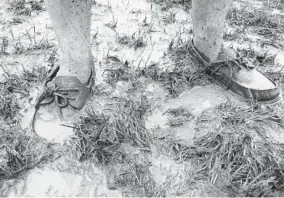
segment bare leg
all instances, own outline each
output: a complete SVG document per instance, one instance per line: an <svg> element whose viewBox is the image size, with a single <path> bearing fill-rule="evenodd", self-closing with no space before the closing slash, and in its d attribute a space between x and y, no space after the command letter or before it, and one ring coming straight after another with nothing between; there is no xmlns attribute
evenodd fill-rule
<svg viewBox="0 0 284 198"><path fill-rule="evenodd" d="M91 0L47 0L47 4L48 12L52 21L53 26L59 41L60 49L61 52L60 57L60 69L58 75L61 76L76 76L84 85L88 80L91 73L92 61L92 56L90 44L90 32L91 4Z"/></svg>
<svg viewBox="0 0 284 198"><path fill-rule="evenodd" d="M222 44L223 32L225 21L226 14L231 0L193 0L192 3L193 32L194 37L193 39L195 47L201 52L212 62L216 61L220 52Z"/></svg>

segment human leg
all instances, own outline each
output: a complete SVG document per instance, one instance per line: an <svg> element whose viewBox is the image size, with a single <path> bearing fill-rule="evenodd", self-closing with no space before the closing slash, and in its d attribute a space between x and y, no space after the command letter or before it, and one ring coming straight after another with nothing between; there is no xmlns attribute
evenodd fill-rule
<svg viewBox="0 0 284 198"><path fill-rule="evenodd" d="M226 14L231 0L192 0L192 8L193 30L194 37L193 39L195 47L206 57L211 61L215 61L217 58L221 49L223 34L224 27Z"/></svg>
<svg viewBox="0 0 284 198"><path fill-rule="evenodd" d="M57 75L64 76L74 76L78 78L82 84L86 84L88 80L91 73L92 61L92 56L90 44L90 30L91 8L91 0L47 0L47 6L48 12L50 17L55 31L58 38L60 50L60 57L59 61L60 65L60 69Z"/></svg>
<svg viewBox="0 0 284 198"><path fill-rule="evenodd" d="M47 0L47 6L50 17L59 42L60 52L60 69L53 81L59 93L53 94L53 96L58 103L60 97L64 99L66 105L60 105L61 107L69 105L76 109L80 109L83 108L90 93L92 82L92 75L93 59L90 44L90 30L91 8L92 0ZM67 90L67 97L65 92L60 90Z"/></svg>

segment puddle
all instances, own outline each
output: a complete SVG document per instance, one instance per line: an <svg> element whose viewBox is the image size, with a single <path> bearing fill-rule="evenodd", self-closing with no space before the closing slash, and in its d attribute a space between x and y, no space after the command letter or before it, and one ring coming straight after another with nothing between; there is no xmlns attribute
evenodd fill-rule
<svg viewBox="0 0 284 198"><path fill-rule="evenodd" d="M193 140L196 131L195 130L195 123L190 123L183 126L179 127L178 127L174 129L174 132L176 136L176 139L183 142L187 145L192 145L194 141Z"/></svg>
<svg viewBox="0 0 284 198"><path fill-rule="evenodd" d="M271 141L277 144L284 144L284 131L282 127L277 127L279 128L275 127L277 128L270 128L266 129L268 132L267 131L267 135Z"/></svg>
<svg viewBox="0 0 284 198"><path fill-rule="evenodd" d="M11 187L8 182L4 182L2 187L1 192L7 192L5 195L9 197L68 197L73 197L77 196L82 197L122 197L122 195L119 191L115 190L108 190L107 185L105 174L99 169L92 164L80 163L72 163L72 165L68 162L61 159L59 161L44 167L31 170L27 176L24 180L13 181L13 185Z"/></svg>
<svg viewBox="0 0 284 198"><path fill-rule="evenodd" d="M164 19L169 16L170 12L161 12L160 7L146 0L133 0L129 1L123 0L97 0L92 9L92 23L91 28L92 36L98 33L92 40L92 49L95 59L96 85L104 83L103 70L111 66L104 63L104 59L109 55L117 56L123 62L127 60L134 67L145 67L153 63L158 63L164 67L173 65L165 56L171 39L179 37L183 39L190 37L191 21L190 14L178 9L171 10L176 16L177 23L164 24ZM78 162L80 167L62 162L63 166L68 166L68 170L63 170L59 168L53 168L49 163L43 168L37 168L29 172L25 181L18 181L18 184L13 184L7 194L11 197L18 196L98 196L104 196L117 197L122 195L117 191L107 190L106 180L104 172L93 166L88 167ZM146 129L161 128L168 128L168 117L163 113L168 109L173 108L184 107L197 117L204 111L215 107L230 100L237 103L245 104L241 97L223 88L215 86L198 86L186 91L177 98L166 101L166 94L159 83L149 83L145 90L145 95L153 102L154 108L153 112L146 120ZM51 113L46 110L42 109L38 112L38 117L35 127L38 134L49 141L63 145L73 134L73 128L63 127L56 114ZM191 167L187 165L178 165L169 159L155 158L151 170L154 180L160 184L166 183L168 174L176 175L172 185L177 185L185 179L184 170ZM36 23L36 33L40 32L39 37L45 37L52 43L58 44L46 11L37 15L33 15L30 21L25 21L21 24L13 26L12 31L16 38L24 32L31 29ZM31 52L13 56L7 56L6 62L1 62L5 68L13 68L17 73L19 64L32 67L38 63L45 64L49 51L35 53ZM135 49L131 47L117 43L117 35L125 34L130 37L142 35L147 47ZM175 129L177 138L192 143L194 131L194 125L187 125ZM27 107L21 112L23 116L22 123L23 128L28 128L33 112L31 108L35 101L37 90L32 90L29 95L33 99ZM103 98L97 98L88 102L88 106L99 110L108 101ZM0 24L3 30L0 34L15 42L19 41L12 38L11 31ZM112 94L119 96L127 87L122 82ZM117 25L115 31L106 25L116 21ZM277 61L283 63L284 53L279 53ZM28 38L23 37L22 42L29 44ZM0 14L4 16L2 6L0 6ZM3 186L8 188L8 183L13 181L8 181ZM2 80L0 68L0 81ZM281 136L274 136L278 138L284 138ZM13 50L12 45L8 50ZM54 122L48 122L52 118Z"/></svg>
<svg viewBox="0 0 284 198"><path fill-rule="evenodd" d="M199 116L206 110L214 108L223 103L230 101L234 102L238 104L245 105L244 98L232 92L221 87L211 85L213 86L197 86L193 88L182 93L178 98L171 100L167 102L160 108L154 111L146 120L146 129L160 128L164 129L169 127L167 114L163 114L169 109L174 108L184 107L191 113L196 116Z"/></svg>
<svg viewBox="0 0 284 198"><path fill-rule="evenodd" d="M59 119L58 114L58 113L53 110L57 109L54 104L51 106L43 106L37 111L34 127L35 132L41 137L44 138L50 142L57 143L63 145L66 140L74 134L73 129L73 128L68 127L61 125L64 124L68 125L68 122L63 122ZM24 104L24 107L20 112L22 118L20 123L22 128L25 129L31 130L31 124L34 112L34 105L36 101L38 93L39 93L37 88L35 88L30 90L30 95L31 101Z"/></svg>
<svg viewBox="0 0 284 198"><path fill-rule="evenodd" d="M152 129L159 128L164 129L168 127L168 119L167 115L164 115L164 113L162 111L158 110L154 111L146 120L145 125L146 129Z"/></svg>
<svg viewBox="0 0 284 198"><path fill-rule="evenodd" d="M236 94L230 91L220 87L216 86L196 86L190 90L186 91L178 97L177 101L181 106L186 108L187 109L196 116L200 116L203 111L217 107L217 106L230 100L230 101L238 103L244 103L244 99Z"/></svg>
<svg viewBox="0 0 284 198"><path fill-rule="evenodd" d="M283 50L279 51L279 52L276 56L274 60L274 63L279 66L284 66L284 51Z"/></svg>

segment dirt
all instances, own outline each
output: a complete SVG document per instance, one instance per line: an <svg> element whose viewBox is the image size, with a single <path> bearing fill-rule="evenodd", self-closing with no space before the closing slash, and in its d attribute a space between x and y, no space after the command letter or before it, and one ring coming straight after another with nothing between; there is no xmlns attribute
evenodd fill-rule
<svg viewBox="0 0 284 198"><path fill-rule="evenodd" d="M113 67L109 57L114 57L122 63L127 62L134 70L139 67L144 67L156 64L161 69L172 69L181 59L170 56L169 47L172 41L174 49L188 42L192 35L190 10L185 10L180 4L173 4L167 11L163 11L163 6L147 0L133 0L129 1L121 0L96 0L92 8L91 44L95 62L96 80L95 95L90 99L80 115L85 115L88 110L93 109L101 111L111 102L108 98L129 96L129 91L132 85L132 81L118 81L113 87L107 81L107 77L104 71ZM215 109L224 103L231 102L240 107L250 107L248 101L226 89L220 84L209 79L199 79L198 83L188 84L180 89L177 95L173 97L164 86L163 82L140 76L137 81L140 82L141 87L131 93L132 98L143 96L148 99L150 106L146 114L145 123L146 129L157 136L162 136L168 133L174 134L176 140L188 146L193 146L196 136L201 136L202 130L197 129L200 116L205 112L213 116L210 110ZM123 188L110 189L108 184L112 177L108 170L109 166L104 167L90 162L81 162L75 159L74 155L68 154L52 162L34 168L19 178L2 181L0 191L0 196L88 196L105 197L134 195ZM17 15L9 10L9 1L0 1L0 39L7 39L8 43L4 53L0 54L0 63L3 68L10 73L20 73L35 67L44 67L48 70L52 66L51 56L58 48L55 34L52 28L51 22L43 4L43 10L31 12L31 16ZM223 188L226 181L226 173L221 173L215 184L205 179L197 180L194 171L201 168L188 161L181 162L174 159L171 153L163 152L157 145L151 145L151 152L149 169L151 178L159 188L154 196L229 196L233 193ZM276 55L273 66L259 67L262 72L281 72L284 65L284 51L282 51L281 42L262 46L264 39L274 43L274 40L255 35L251 29L244 34L237 35L237 39L225 40L225 45L243 46L251 46L258 52L268 51L272 55ZM73 128L62 126L60 120L48 124L43 118L53 116L56 121L57 116L49 113L44 107L39 113L43 119L37 120L35 128L38 135L52 143L58 144L63 148L70 148L70 142L75 134ZM21 100L20 120L23 129L28 128L31 120L36 98L40 88L40 84L34 84L29 91L29 95ZM191 115L180 118L185 120L172 120L167 111L182 107ZM278 131L271 130L270 137L279 143L284 143L283 128ZM121 39L141 38L143 45L135 47L131 44L123 44ZM235 1L232 6L239 9L247 5L248 1ZM128 152L135 156L142 156L143 151L129 148ZM227 32L235 33L238 27L227 24ZM263 8L263 3L259 1L254 1L251 6L258 8ZM0 80L5 82L5 72L0 69ZM283 15L282 10L274 9L273 15ZM109 96L100 95L99 89L104 90ZM186 59L186 64L190 64L190 60ZM15 18L21 22L17 24ZM123 168L117 166L118 171ZM192 66L193 71L198 69ZM115 24L116 28L110 28Z"/></svg>

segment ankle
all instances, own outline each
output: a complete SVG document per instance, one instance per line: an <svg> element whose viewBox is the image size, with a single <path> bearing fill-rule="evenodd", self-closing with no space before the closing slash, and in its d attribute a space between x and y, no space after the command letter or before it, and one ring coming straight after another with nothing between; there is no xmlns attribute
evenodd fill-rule
<svg viewBox="0 0 284 198"><path fill-rule="evenodd" d="M194 38L194 45L195 47L204 58L207 62L213 62L217 61L217 60L222 48L222 41L221 39L217 39L211 40L213 39L208 39Z"/></svg>
<svg viewBox="0 0 284 198"><path fill-rule="evenodd" d="M89 57L90 58L77 58L75 62L75 60L70 60L70 59L67 61L63 59L60 60L60 69L58 73L58 76L74 76L78 78L82 84L87 84L89 80L90 76L92 72L93 63L93 59Z"/></svg>

